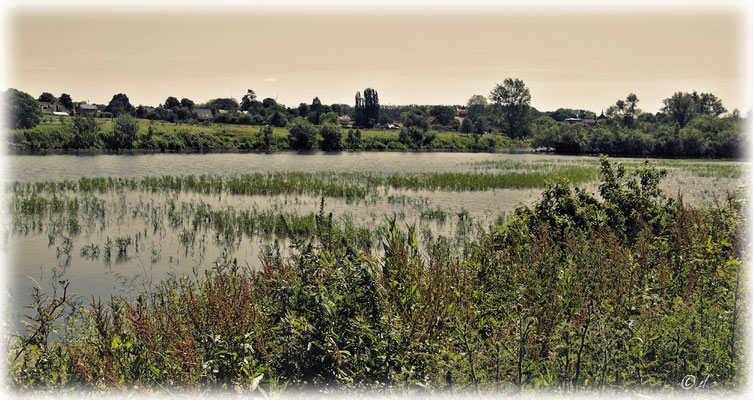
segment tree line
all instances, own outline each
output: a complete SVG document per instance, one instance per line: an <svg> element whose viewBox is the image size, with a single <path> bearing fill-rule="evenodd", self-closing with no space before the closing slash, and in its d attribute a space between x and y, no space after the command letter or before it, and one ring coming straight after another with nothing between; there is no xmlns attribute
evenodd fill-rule
<svg viewBox="0 0 753 400"><path fill-rule="evenodd" d="M679 92L664 100L664 107L655 114L643 112L638 106L639 98L632 93L610 106L598 118L593 111L561 108L554 111L541 112L531 106L531 92L521 79L508 78L493 88L488 96L472 95L463 106L424 105L380 106L377 91L371 87L356 93L353 106L345 104L324 105L317 96L309 103L301 103L296 107L288 107L271 98L258 100L250 92L239 102L231 98L218 98L199 104L190 99L171 96L156 108L142 106L134 107L125 93L116 94L107 105L100 105L101 116L114 118L126 114L145 119L187 123L211 123L286 127L293 132L289 146L294 149L306 150L317 147L328 150L336 150L345 143L337 140L333 126L383 130L399 128L397 147L412 149L432 148L438 131L458 132L472 138L476 147L495 149L495 142L505 137L525 141L538 150L562 153L595 153L646 155L671 155L717 157L739 157L742 146L744 123L737 110L728 113L720 99L711 93ZM33 97L16 89L9 89L4 96L11 129L30 129L41 121L42 113ZM65 92L59 98L44 92L37 100L62 104L71 110L75 104ZM212 110L212 119L199 119L193 112L198 109ZM313 146L310 132L313 128L325 140ZM314 126L310 128L303 121Z"/></svg>

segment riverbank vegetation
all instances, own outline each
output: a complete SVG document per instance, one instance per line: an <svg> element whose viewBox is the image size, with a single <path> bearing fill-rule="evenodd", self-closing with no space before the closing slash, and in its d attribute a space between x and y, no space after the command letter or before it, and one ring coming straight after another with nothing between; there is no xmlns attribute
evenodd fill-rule
<svg viewBox="0 0 753 400"><path fill-rule="evenodd" d="M309 151L313 150L474 151L493 152L503 148L530 147L538 151L594 154L674 156L716 158L741 158L747 123L738 110L728 111L712 93L678 92L663 100L664 105L656 114L640 110L638 96L632 93L609 107L597 117L595 112L581 109L560 109L543 112L531 106L531 92L521 79L508 78L493 88L488 97L473 94L464 105L416 105L380 106L377 91L370 87L355 95L355 107L345 104L323 104L318 97L297 107L288 107L269 97L259 101L251 89L240 102L230 98L217 98L198 105L192 99L170 96L159 107L133 106L125 93L115 94L109 104L96 106L76 103L66 94L57 99L51 93L42 93L39 104L58 104L81 110L75 117L44 118L41 109L34 107L35 100L26 93L11 89L4 93L9 120L6 146L16 153L63 152L193 152L252 151L269 152L285 150Z"/></svg>
<svg viewBox="0 0 753 400"><path fill-rule="evenodd" d="M741 267L747 246L743 230L744 198L732 195L712 208L696 209L663 194L657 186L666 173L647 164L628 169L601 159L599 196L574 188L563 178L550 183L534 205L519 207L513 215L479 231L454 250L445 236L433 236L421 241L415 226L402 226L390 215L369 240L377 246L360 246L352 233L345 233L323 207L304 224L310 228L304 233L282 227L291 245L289 254L269 247L263 254L260 270L244 268L244 261L223 256L204 274L173 276L140 295L73 303L64 280L53 295L34 291L27 330L12 341L8 362L10 385L20 391L80 390L129 393L199 391L284 393L297 390L362 391L420 394L493 391L507 393L532 390L565 393L593 390L678 390L685 375L707 378L705 390L738 390L747 367L743 355L741 327L748 314ZM176 185L174 177L141 180L84 180L57 185L20 184L13 190L47 192L45 201L19 198L14 206L31 216L43 214L52 206L62 213L85 206L96 219L98 202L54 202L58 190L78 190L88 197L117 185L170 187ZM226 190L230 180L180 179L179 189L214 187L219 181ZM229 218L207 209L199 220L209 223ZM427 218L442 218L442 210L426 210ZM125 238L111 248L129 248Z"/></svg>

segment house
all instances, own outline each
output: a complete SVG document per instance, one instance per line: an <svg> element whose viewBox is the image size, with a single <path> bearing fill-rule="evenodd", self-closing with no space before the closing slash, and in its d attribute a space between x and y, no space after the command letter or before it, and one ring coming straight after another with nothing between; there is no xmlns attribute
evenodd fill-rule
<svg viewBox="0 0 753 400"><path fill-rule="evenodd" d="M84 103L80 103L75 109L76 113L81 115L96 114L100 111L98 109L95 105Z"/></svg>
<svg viewBox="0 0 753 400"><path fill-rule="evenodd" d="M45 102L39 102L41 109L44 113L59 116L69 116L70 114L68 110L63 106L59 104L55 103Z"/></svg>
<svg viewBox="0 0 753 400"><path fill-rule="evenodd" d="M353 122L349 116L345 115L338 117L338 118L341 125L348 128L353 126Z"/></svg>
<svg viewBox="0 0 753 400"><path fill-rule="evenodd" d="M428 119L430 124L434 124L436 120L436 116L429 116Z"/></svg>
<svg viewBox="0 0 753 400"><path fill-rule="evenodd" d="M213 118L213 115L211 109L207 109L206 108L202 109L195 109L193 112L193 116L198 119L209 119Z"/></svg>
<svg viewBox="0 0 753 400"><path fill-rule="evenodd" d="M457 117L463 118L467 117L468 113L468 109L466 108L459 108L455 111L457 111Z"/></svg>
<svg viewBox="0 0 753 400"><path fill-rule="evenodd" d="M589 128L594 126L596 122L594 119L569 118L568 118L564 121L570 124L581 123L585 128Z"/></svg>

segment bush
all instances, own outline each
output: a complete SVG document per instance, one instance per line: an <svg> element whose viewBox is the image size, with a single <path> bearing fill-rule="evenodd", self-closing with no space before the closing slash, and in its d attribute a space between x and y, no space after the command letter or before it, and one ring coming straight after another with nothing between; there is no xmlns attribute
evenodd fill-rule
<svg viewBox="0 0 753 400"><path fill-rule="evenodd" d="M299 117L294 119L288 128L289 130L289 137L290 145L293 149L301 151L308 151L313 149L316 141L316 127L311 122Z"/></svg>
<svg viewBox="0 0 753 400"><path fill-rule="evenodd" d="M326 123L320 127L319 132L322 138L320 142L320 149L327 151L337 151L342 150L342 138L341 129L339 123Z"/></svg>
<svg viewBox="0 0 753 400"><path fill-rule="evenodd" d="M8 125L12 129L27 129L35 127L41 122L43 115L39 103L27 93L11 88L6 91L2 94L3 113L7 118Z"/></svg>

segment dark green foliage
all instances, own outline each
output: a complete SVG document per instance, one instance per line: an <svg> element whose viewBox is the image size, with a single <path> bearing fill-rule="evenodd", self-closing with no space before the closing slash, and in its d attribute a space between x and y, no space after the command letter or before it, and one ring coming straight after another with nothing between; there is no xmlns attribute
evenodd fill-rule
<svg viewBox="0 0 753 400"><path fill-rule="evenodd" d="M181 106L181 105L180 101L175 97L171 96L166 99L166 100L163 106L166 109L170 109L177 108Z"/></svg>
<svg viewBox="0 0 753 400"><path fill-rule="evenodd" d="M320 126L319 133L321 137L320 148L325 151L337 151L342 150L342 136L341 129L339 123L327 123Z"/></svg>
<svg viewBox="0 0 753 400"><path fill-rule="evenodd" d="M28 129L36 127L41 121L43 114L37 101L27 93L11 88L6 91L2 94L3 113L6 114L8 126L13 129Z"/></svg>
<svg viewBox="0 0 753 400"><path fill-rule="evenodd" d="M489 97L502 112L502 131L509 136L513 138L524 137L528 135L529 128L528 119L528 113L530 106L531 98L530 91L520 79L507 78L502 85L498 84L492 91Z"/></svg>
<svg viewBox="0 0 753 400"><path fill-rule="evenodd" d="M65 107L70 112L72 112L74 108L73 102L71 96L65 93L62 93L59 99L59 103Z"/></svg>
<svg viewBox="0 0 753 400"><path fill-rule="evenodd" d="M180 102L180 106L184 107L188 107L189 109L193 109L195 105L195 103L191 100L187 98L183 98Z"/></svg>
<svg viewBox="0 0 753 400"><path fill-rule="evenodd" d="M460 128L460 132L468 134L474 132L474 128L472 119L470 117L466 117L463 121Z"/></svg>
<svg viewBox="0 0 753 400"><path fill-rule="evenodd" d="M361 148L363 144L361 133L358 129L354 131L351 128L348 133L345 143L346 148L356 150Z"/></svg>
<svg viewBox="0 0 753 400"><path fill-rule="evenodd" d="M290 145L293 149L301 151L307 151L313 149L316 142L316 137L317 131L315 126L310 122L299 117L293 120L288 126L289 132L289 137Z"/></svg>
<svg viewBox="0 0 753 400"><path fill-rule="evenodd" d="M276 127L284 127L287 125L288 121L287 117L282 113L281 112L275 111L271 118L270 119L270 124L271 124Z"/></svg>
<svg viewBox="0 0 753 400"><path fill-rule="evenodd" d="M71 135L71 140L69 148L78 149L98 148L102 146L101 141L99 124L96 119L90 116L86 116L76 115L70 125Z"/></svg>
<svg viewBox="0 0 753 400"><path fill-rule="evenodd" d="M222 109L232 111L237 111L240 107L237 101L231 98L219 98L211 100L205 104L206 108L210 108L216 114L217 110Z"/></svg>
<svg viewBox="0 0 753 400"><path fill-rule="evenodd" d="M135 108L131 104L127 96L127 95L121 93L113 96L112 100L109 103L105 109L105 111L110 113L114 116L118 116L124 113L131 114L135 114Z"/></svg>
<svg viewBox="0 0 753 400"><path fill-rule="evenodd" d="M430 109L429 115L436 117L435 122L444 125L448 125L454 118L456 114L456 110L455 107L447 106L435 106Z"/></svg>
<svg viewBox="0 0 753 400"><path fill-rule="evenodd" d="M138 121L133 117L127 114L123 113L116 118L112 131L103 135L103 139L105 147L111 150L132 149L137 136L138 128Z"/></svg>
<svg viewBox="0 0 753 400"><path fill-rule="evenodd" d="M42 102L55 103L57 102L57 98L53 95L52 94L47 92L44 92L39 96L38 101Z"/></svg>

